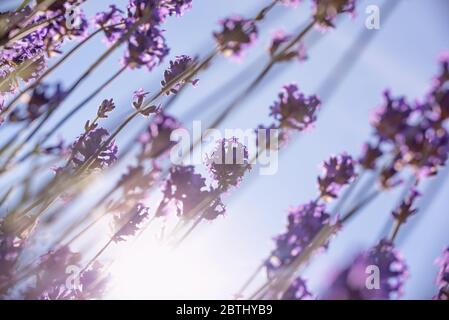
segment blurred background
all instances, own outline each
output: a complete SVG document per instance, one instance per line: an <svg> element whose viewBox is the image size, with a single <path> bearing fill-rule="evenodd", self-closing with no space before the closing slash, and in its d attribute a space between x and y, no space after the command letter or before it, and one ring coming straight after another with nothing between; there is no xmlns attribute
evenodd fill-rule
<svg viewBox="0 0 449 320"><path fill-rule="evenodd" d="M316 178L320 173L319 164L331 155L346 151L355 157L360 154L362 145L372 135L369 123L371 111L381 103L383 90L390 89L394 95L406 95L410 101L423 98L430 86L432 78L438 71L437 58L442 51L449 49L448 36L449 0L361 0L355 17L344 16L338 21L336 30L324 33L316 31L305 40L308 61L278 65L255 92L219 127L247 129L270 123L269 108L284 84L295 82L305 94L317 94L323 97L323 105L315 128L292 139L280 155L278 172L271 176L261 176L256 168L244 178L242 185L224 198L228 214L208 225L204 225L175 253L154 255L155 249L145 241L153 236L147 233L132 247L122 248L119 260L112 269L114 286L107 298L200 299L231 298L250 275L268 255L273 246L271 239L285 228L287 209L316 198ZM294 32L307 21L311 13L311 3L307 0L296 9L277 7L261 25L258 42L237 62L221 57L205 72L201 73L198 87L186 90L169 111L189 128L193 120L202 120L204 129L213 115L222 108L256 76L268 59L266 51L271 33L279 29ZM433 261L449 243L448 169L423 184L419 213L403 228L398 246L409 267L410 276L405 288L404 299L429 299L436 293L435 280L437 269ZM384 234L401 189L379 197L353 220L332 241L328 251L315 258L304 274L311 291L317 294L329 285L329 278L347 264L359 250L371 247ZM180 19L172 18L165 25L165 34L170 50L170 59L182 54L203 56L213 49L212 31L219 29L217 23L219 19L235 13L251 18L267 0L193 0L193 9ZM113 98L118 107L109 120L110 128L130 111L133 91L141 87L150 92L156 92L169 59L151 73L144 70L128 70L109 86L55 136L71 141L82 132L85 120L93 118L102 99ZM99 35L49 78L69 86L106 48ZM121 67L118 63L124 50L118 50L62 105L61 110L68 110ZM202 98L242 71L247 70L215 100L201 108L199 114L190 112ZM372 4L381 6L381 30L366 30L365 25L365 8ZM88 1L82 6L89 18L113 3L123 8L128 1ZM145 119L140 118L117 138L118 146L131 140L145 124ZM0 11L16 6L19 1L2 0ZM68 50L75 43L67 43L63 49ZM59 120L57 113L52 122ZM198 171L206 173L199 165Z"/></svg>

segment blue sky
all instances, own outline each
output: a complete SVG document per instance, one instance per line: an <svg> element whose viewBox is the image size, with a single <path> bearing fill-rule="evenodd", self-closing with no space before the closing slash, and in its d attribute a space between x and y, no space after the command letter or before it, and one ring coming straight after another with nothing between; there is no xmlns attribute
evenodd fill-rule
<svg viewBox="0 0 449 320"><path fill-rule="evenodd" d="M422 97L429 88L432 76L438 71L436 62L439 52L449 49L447 39L449 6L446 0L393 0L401 2L387 22L381 21L381 26L373 40L358 58L350 74L343 79L334 95L324 103L316 127L290 143L280 156L278 174L271 176L258 176L257 172L244 180L240 189L234 190L224 199L229 208L226 216L200 229L185 246L198 250L198 263L207 266L210 278L201 280L215 283L204 287L196 298L229 298L268 254L272 247L271 237L283 230L287 209L313 199L316 194L316 176L320 173L319 164L331 155L346 151L355 156L359 155L361 144L370 137L369 114L381 101L383 91L389 87L394 94L405 95L412 100ZM269 123L268 108L275 99L282 85L295 81L306 94L314 93L360 32L364 30L364 7L369 4L383 4L381 0L362 1L356 18L344 17L335 31L319 35L320 39L308 52L309 58L305 63L296 63L278 67L256 93L248 98L229 119L222 124L222 128L253 128L262 123ZM436 270L433 261L449 243L447 197L449 190L449 181L442 181L432 191L437 193L419 221L400 248L410 267L410 278L405 289L405 298L428 298L433 295ZM313 262L305 272L312 290L318 291L328 284L328 275L345 265L357 251L374 244L397 200L398 192L394 192L379 198L347 226L332 242L328 251ZM165 34L171 50L171 57L181 54L193 55L210 51L213 47L211 31L217 29L216 21L232 13L252 16L264 0L193 0L194 8L182 18L167 21ZM261 59L259 70L267 59L262 56L271 32L279 28L292 31L307 20L310 14L310 3L306 2L295 10L277 8L261 26L260 38L256 46L249 50L241 63L220 58L206 73L201 74L198 87L187 91L171 110L174 115L182 116L200 99L252 62ZM165 64L149 74L146 70L128 71L96 98L69 124L60 133L69 139L81 132L86 119L92 118L99 103L105 98L114 98L118 107L117 116L129 111L132 92L141 86L152 93L158 89ZM106 48L97 38L52 76L52 80L60 80L68 86ZM118 50L63 105L63 111L72 107L120 67L118 63L123 50ZM223 92L223 97L206 106L201 119L206 121L232 97L232 93ZM127 3L123 1L88 1L84 6L89 16L112 3ZM144 120L140 119L118 137L118 144L132 138ZM236 82L237 92L258 74L254 70ZM112 297L147 297L144 292L136 296L122 291L113 293ZM197 269L191 276L193 280L205 276ZM127 282L143 280L132 278Z"/></svg>

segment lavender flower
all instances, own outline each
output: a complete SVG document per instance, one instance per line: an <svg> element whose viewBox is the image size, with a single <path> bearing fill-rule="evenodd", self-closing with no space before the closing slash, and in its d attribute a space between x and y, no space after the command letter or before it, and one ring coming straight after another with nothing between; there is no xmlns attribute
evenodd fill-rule
<svg viewBox="0 0 449 320"><path fill-rule="evenodd" d="M225 56L230 56L236 58L240 58L243 54L256 40L258 36L258 32L255 23L251 20L245 19L240 16L232 16L219 21L223 29L221 32L214 32L213 34L218 45L219 45L220 49Z"/></svg>
<svg viewBox="0 0 449 320"><path fill-rule="evenodd" d="M98 262L96 262L86 270L79 274L73 274L77 269L67 269L70 267L78 268L81 260L81 254L72 252L67 246L63 246L55 250L50 251L41 257L39 262L34 285L27 288L24 294L25 299L38 300L63 300L86 299L99 299L104 293L109 280L108 276L104 274L103 266ZM67 281L69 276L76 276L75 281L68 286Z"/></svg>
<svg viewBox="0 0 449 320"><path fill-rule="evenodd" d="M10 114L9 119L12 122L19 122L24 121L31 122L37 119L42 115L53 110L65 97L65 92L62 88L61 84L59 83L54 85L42 84L38 85L33 91L31 95L24 108L26 110L21 110L21 108L17 108Z"/></svg>
<svg viewBox="0 0 449 320"><path fill-rule="evenodd" d="M284 293L281 298L283 300L311 300L314 296L309 292L307 288L306 283L301 277L297 277L292 283L289 287Z"/></svg>
<svg viewBox="0 0 449 320"><path fill-rule="evenodd" d="M140 225L149 217L149 208L145 206L141 203L137 203L132 209L127 212L114 216L113 226L114 234L113 238L115 242L125 241L127 237L135 235L139 229Z"/></svg>
<svg viewBox="0 0 449 320"><path fill-rule="evenodd" d="M391 242L382 239L376 246L368 251L363 253L356 257L352 264L338 275L324 295L324 299L339 300L372 300L401 298L402 292L402 287L408 275L406 265L402 258ZM367 288L367 277L370 275L365 272L369 266L375 266L379 268L380 283L378 288Z"/></svg>
<svg viewBox="0 0 449 320"><path fill-rule="evenodd" d="M437 276L437 280L438 292L436 296L434 296L434 300L449 300L449 248L446 248L442 255L436 261L440 269Z"/></svg>
<svg viewBox="0 0 449 320"><path fill-rule="evenodd" d="M318 177L318 182L320 193L320 197L325 199L332 198L336 198L341 188L346 185L350 183L354 180L356 176L355 169L355 162L350 155L344 153L337 156L333 156L327 161L323 163L323 172L322 176Z"/></svg>
<svg viewBox="0 0 449 320"><path fill-rule="evenodd" d="M228 190L232 187L236 187L241 181L246 171L250 170L251 166L248 161L248 150L243 144L239 143L237 138L233 137L234 138L218 140L216 148L209 157L206 158L206 164L212 176L217 183L220 190Z"/></svg>
<svg viewBox="0 0 449 320"><path fill-rule="evenodd" d="M416 189L412 189L408 196L403 200L397 209L392 212L393 217L399 222L401 223L405 223L410 216L414 215L417 211L417 209L413 207L414 203L416 200L420 195L420 194Z"/></svg>
<svg viewBox="0 0 449 320"><path fill-rule="evenodd" d="M279 48L283 45L287 43L291 40L291 34L286 34L283 30L278 30L273 34L269 48L270 56L279 62L282 61L289 61L295 59L299 61L303 61L307 59L307 56L304 44L301 42L292 49L286 52L278 53Z"/></svg>
<svg viewBox="0 0 449 320"><path fill-rule="evenodd" d="M371 122L376 131L376 133L381 140L394 140L398 134L402 133L408 126L409 119L414 110L405 100L403 97L397 98L392 97L389 91L384 92L384 103L376 109L372 117Z"/></svg>
<svg viewBox="0 0 449 320"><path fill-rule="evenodd" d="M115 105L112 98L108 100L107 99L103 100L98 109L97 114L98 118L106 118L108 117L107 113L111 112L115 109Z"/></svg>
<svg viewBox="0 0 449 320"><path fill-rule="evenodd" d="M170 61L169 67L164 73L164 79L161 83L163 89L168 89L168 85L171 89L166 92L166 95L177 94L183 85L189 83L196 87L199 80L197 79L188 79L187 71L191 70L193 63L193 59L186 55L182 55L176 57L174 61Z"/></svg>
<svg viewBox="0 0 449 320"><path fill-rule="evenodd" d="M218 216L224 214L225 210L224 206L219 199L215 190L211 190L206 187L205 180L201 175L194 172L194 166L174 166L170 168L169 176L162 189L164 197L162 201L162 211L158 212L157 215L163 215L168 207L169 203L175 204L177 215L185 219L191 219L198 214L199 205L203 203L209 204L203 215L206 219L212 220Z"/></svg>
<svg viewBox="0 0 449 320"><path fill-rule="evenodd" d="M417 176L428 176L435 175L440 167L444 165L448 159L449 149L449 134L444 127L434 127L431 121L425 119L416 125L409 125L400 133L396 137L396 145L400 152L401 157L397 164L407 164L412 166L415 170Z"/></svg>
<svg viewBox="0 0 449 320"><path fill-rule="evenodd" d="M108 131L103 128L97 128L81 135L77 139L73 144L71 149L72 153L71 162L76 170L77 169L84 165L87 160L94 156L103 145L107 139L109 135ZM113 141L98 154L89 167L93 169L102 169L111 165L117 160L117 154L118 148Z"/></svg>
<svg viewBox="0 0 449 320"><path fill-rule="evenodd" d="M132 69L135 68L146 67L150 71L162 62L164 58L168 55L169 51L161 31L155 27L153 27L142 25L130 37L128 41L128 46L123 61L124 65L128 66Z"/></svg>
<svg viewBox="0 0 449 320"><path fill-rule="evenodd" d="M355 10L356 0L314 0L314 14L315 18L318 22L322 28L334 28L334 23L333 25L334 20L338 14L346 13L353 14Z"/></svg>
<svg viewBox="0 0 449 320"><path fill-rule="evenodd" d="M167 153L174 144L175 146L175 142L171 141L170 137L173 131L181 127L180 122L173 117L162 112L154 117L153 121L149 125L144 133L140 135L139 140L142 147L139 157L140 161L147 159L154 159Z"/></svg>
<svg viewBox="0 0 449 320"><path fill-rule="evenodd" d="M370 170L376 169L376 165L377 161L383 154L379 147L380 146L372 146L371 144L367 143L363 145L362 155L359 160L360 165L364 168Z"/></svg>
<svg viewBox="0 0 449 320"><path fill-rule="evenodd" d="M299 90L296 84L291 84L284 86L279 96L279 100L274 103L270 108L270 116L273 116L279 123L278 127L282 129L303 131L311 126L316 120L316 114L320 105L320 100L314 95L307 97L302 93Z"/></svg>
<svg viewBox="0 0 449 320"><path fill-rule="evenodd" d="M276 247L272 252L270 256L266 261L265 264L269 272L272 272L290 264L311 242L325 224L328 223L330 217L328 213L325 212L325 206L317 203L318 202L310 202L290 210L288 216L287 230L283 233L275 238L275 243Z"/></svg>

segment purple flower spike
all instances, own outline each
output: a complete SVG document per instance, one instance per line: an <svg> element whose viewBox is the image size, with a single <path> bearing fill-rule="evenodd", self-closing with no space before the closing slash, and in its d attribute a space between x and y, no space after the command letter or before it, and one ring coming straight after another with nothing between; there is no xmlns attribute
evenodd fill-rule
<svg viewBox="0 0 449 320"><path fill-rule="evenodd" d="M213 34L220 48L224 55L236 58L240 58L243 54L256 40L258 36L257 28L255 24L252 20L246 19L240 16L231 16L231 17L224 19L219 22L223 28L221 32L214 32Z"/></svg>
<svg viewBox="0 0 449 320"><path fill-rule="evenodd" d="M216 195L216 190L208 190L205 183L205 179L201 175L194 172L194 166L175 166L170 169L169 176L164 185L162 190L164 195L161 211L155 214L160 215L165 214L167 207L171 202L176 206L177 215L185 219L193 219L198 213L200 204L205 204L210 203L203 215L206 219L211 220L215 219L218 216L224 214L225 210L224 206Z"/></svg>
<svg viewBox="0 0 449 320"><path fill-rule="evenodd" d="M170 137L173 131L181 127L181 123L175 118L162 112L162 113L156 115L144 133L140 135L139 140L142 146L142 149L139 158L141 161L147 159L154 159L163 155L169 152L170 148L174 146L175 142L171 141Z"/></svg>
<svg viewBox="0 0 449 320"><path fill-rule="evenodd" d="M270 108L270 116L273 116L279 123L279 128L288 130L290 129L302 131L310 127L316 120L316 114L320 105L320 100L314 95L307 97L302 93L299 90L296 84L292 84L284 86L279 96L279 100L274 103Z"/></svg>
<svg viewBox="0 0 449 320"><path fill-rule="evenodd" d="M103 101L100 105L97 112L97 116L100 118L107 118L108 116L107 114L115 109L115 105L112 98L108 100L107 99L103 100Z"/></svg>
<svg viewBox="0 0 449 320"><path fill-rule="evenodd" d="M61 84L59 83L53 85L43 84L37 86L33 91L28 102L26 104L25 110L16 109L10 114L9 119L12 122L17 122L24 121L31 122L37 119L44 114L51 111L63 100L65 96L65 92L62 88Z"/></svg>
<svg viewBox="0 0 449 320"><path fill-rule="evenodd" d="M196 86L199 80L197 79L190 80L186 78L187 74L185 74L187 70L192 70L193 60L190 56L182 55L181 56L177 56L175 60L170 62L169 68L164 72L164 79L161 83L163 89L169 89L165 87L170 85L170 90L166 91L166 95L177 94L183 85L190 83L194 86Z"/></svg>
<svg viewBox="0 0 449 320"><path fill-rule="evenodd" d="M416 189L412 189L408 196L403 200L397 209L392 212L393 217L398 221L402 223L405 223L409 217L415 214L418 210L419 209L413 208L414 203L419 196L421 195Z"/></svg>
<svg viewBox="0 0 449 320"><path fill-rule="evenodd" d="M108 131L103 128L97 128L81 135L72 145L72 156L71 161L75 169L79 168L84 164L86 160L94 156L107 139L109 135ZM90 166L93 169L102 169L111 165L117 160L117 153L118 149L114 142L111 142L96 158Z"/></svg>
<svg viewBox="0 0 449 320"><path fill-rule="evenodd" d="M350 266L341 272L324 295L323 299L340 300L374 300L397 299L401 297L403 285L408 275L406 265L402 258L391 242L385 240L381 240L378 245L370 250L359 255ZM372 282L368 278L371 274L380 276L378 285L375 278Z"/></svg>
<svg viewBox="0 0 449 320"><path fill-rule="evenodd" d="M435 300L449 300L449 246L437 260L436 262L440 268L437 277L438 294L434 297Z"/></svg>
<svg viewBox="0 0 449 320"><path fill-rule="evenodd" d="M125 241L129 237L135 235L139 229L141 225L149 216L149 208L140 203L139 203L129 211L125 213L114 216L113 226L114 234L113 238L115 242Z"/></svg>
<svg viewBox="0 0 449 320"><path fill-rule="evenodd" d="M248 150L243 144L239 143L237 138L234 137L229 139L223 139L218 142L216 148L210 156L206 158L206 164L213 178L217 183L219 189L227 191L232 187L238 186L242 179L246 171L250 170L251 166L248 161Z"/></svg>
<svg viewBox="0 0 449 320"><path fill-rule="evenodd" d="M307 288L306 283L301 277L297 277L290 286L284 293L281 298L283 300L309 300L313 299L313 295L309 292Z"/></svg>
<svg viewBox="0 0 449 320"><path fill-rule="evenodd" d="M169 50L161 31L155 27L141 26L130 38L128 42L128 47L125 53L124 61L124 65L128 66L132 69L135 68L146 67L148 71L152 71L154 67L158 66L168 54Z"/></svg>
<svg viewBox="0 0 449 320"><path fill-rule="evenodd" d="M101 12L97 13L94 20L97 27L100 28L104 28L104 32L106 36L105 42L109 45L113 44L123 36L126 31L125 22L125 17L123 16L123 12L114 5L110 5L109 11Z"/></svg>
<svg viewBox="0 0 449 320"><path fill-rule="evenodd" d="M266 261L265 264L269 272L275 271L292 263L297 256L308 246L324 225L328 222L330 217L328 213L325 212L325 206L314 202L310 202L295 208L291 209L288 215L288 219L287 230L282 234L275 238L275 243L276 247L272 252L270 256Z"/></svg>
<svg viewBox="0 0 449 320"><path fill-rule="evenodd" d="M354 180L356 176L355 169L355 162L351 156L345 153L337 156L332 156L329 160L323 163L323 172L322 176L318 177L318 183L320 192L320 196L325 199L332 198L336 198L338 195L338 193L342 187L350 183Z"/></svg>
<svg viewBox="0 0 449 320"><path fill-rule="evenodd" d="M372 170L376 168L376 165L377 161L383 154L379 147L377 146L372 146L371 144L367 143L363 145L362 155L360 159L359 158L359 163L366 169Z"/></svg>

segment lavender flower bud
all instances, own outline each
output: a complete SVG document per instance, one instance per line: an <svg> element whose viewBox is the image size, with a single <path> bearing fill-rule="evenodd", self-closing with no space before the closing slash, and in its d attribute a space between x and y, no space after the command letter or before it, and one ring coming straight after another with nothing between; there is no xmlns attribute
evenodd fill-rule
<svg viewBox="0 0 449 320"><path fill-rule="evenodd" d="M364 168L370 170L372 170L376 168L376 163L377 161L383 154L379 147L380 146L372 146L371 144L367 143L363 145L362 155L360 159L359 160L360 165Z"/></svg>
<svg viewBox="0 0 449 320"><path fill-rule="evenodd" d="M109 135L108 131L103 128L97 128L81 135L77 139L73 144L71 149L72 153L71 162L76 170L77 169L84 165L86 161L95 155L107 139ZM102 169L112 165L117 159L117 155L118 149L114 142L111 142L108 146L104 148L96 157L90 166L93 169Z"/></svg>
<svg viewBox="0 0 449 320"><path fill-rule="evenodd" d="M106 118L108 117L107 113L111 112L115 109L115 105L112 98L108 100L107 99L103 100L103 101L99 107L97 112L97 116L100 118Z"/></svg>
<svg viewBox="0 0 449 320"><path fill-rule="evenodd" d="M189 76L185 73L192 69L193 63L193 59L185 55L180 55L182 56L177 56L175 60L170 61L169 67L164 73L164 79L165 80L161 81L162 89L168 89L168 85L171 89L166 92L166 95L177 94L183 85L190 83L195 87L199 81L199 79L190 80L185 77Z"/></svg>
<svg viewBox="0 0 449 320"><path fill-rule="evenodd" d="M333 198L337 197L338 193L342 187L350 183L354 180L356 176L355 169L355 162L349 154L343 153L343 154L336 156L331 157L329 160L323 163L323 173L321 177L318 177L318 183L320 192L320 196L324 199Z"/></svg>
<svg viewBox="0 0 449 320"><path fill-rule="evenodd" d="M137 233L141 224L149 217L149 208L144 206L142 203L137 203L132 209L127 212L120 214L114 216L113 224L114 236L113 238L115 242L125 241L128 237L133 236Z"/></svg>
<svg viewBox="0 0 449 320"><path fill-rule="evenodd" d="M416 189L412 189L412 190L409 194L401 203L397 209L392 212L393 217L399 222L401 223L405 223L409 217L413 215L418 211L416 208L412 208L416 200L420 195L420 194Z"/></svg>
<svg viewBox="0 0 449 320"><path fill-rule="evenodd" d="M299 90L296 84L291 84L289 85L285 85L279 95L279 100L274 103L270 108L270 116L273 116L279 123L279 128L288 130L290 129L302 131L310 127L316 120L316 114L320 105L320 100L314 95L307 97L302 93Z"/></svg>
<svg viewBox="0 0 449 320"><path fill-rule="evenodd" d="M240 16L232 16L219 21L222 27L222 31L213 33L215 39L221 50L224 55L236 58L240 58L243 54L256 40L258 36L257 28L255 24L252 20L246 19Z"/></svg>

